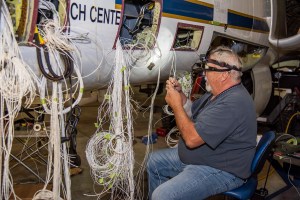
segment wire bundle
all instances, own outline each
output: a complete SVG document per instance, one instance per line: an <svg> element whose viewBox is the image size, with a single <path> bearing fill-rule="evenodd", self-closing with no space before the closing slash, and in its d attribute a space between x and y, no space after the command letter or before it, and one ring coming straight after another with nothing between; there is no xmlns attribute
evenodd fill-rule
<svg viewBox="0 0 300 200"><path fill-rule="evenodd" d="M134 160L132 144L133 138L133 133L132 118L130 98L129 71L130 69L126 66L127 61L123 55L122 48L120 42L118 41L116 52L114 73L105 96L105 99L99 108L97 131L89 141L86 148L86 156L91 169L91 173L93 178L96 183L105 187L99 195L106 192L111 189L111 199L134 199L134 185L133 168ZM105 123L109 123L109 130L105 131L103 126Z"/></svg>
<svg viewBox="0 0 300 200"><path fill-rule="evenodd" d="M170 148L174 148L177 147L179 139L180 132L179 131L177 127L176 126L172 128L168 133L165 138L165 140L167 144Z"/></svg>
<svg viewBox="0 0 300 200"><path fill-rule="evenodd" d="M185 94L188 99L190 96L191 91L192 87L192 82L191 73L190 73L186 71L180 73L179 72L177 76L175 76L176 73L176 71L175 70L174 75L176 78L177 77L179 84L180 82L182 92ZM169 131L165 138L165 140L167 144L170 148L172 148L176 147L179 140L178 139L180 133L177 127L175 126ZM170 116L174 115L175 114L171 111L169 106L168 105L164 105L166 106L163 106L163 110L166 114Z"/></svg>
<svg viewBox="0 0 300 200"><path fill-rule="evenodd" d="M147 28L140 33L132 40L121 38L120 39L123 45L124 52L126 52L128 59L128 65L132 67L135 66L139 66L136 64L141 64L144 68L145 64L151 60L151 58L156 57L161 58L162 54L157 42L156 41L156 37L150 29ZM156 44L156 46L153 45Z"/></svg>
<svg viewBox="0 0 300 200"><path fill-rule="evenodd" d="M59 15L53 6L51 2L41 1L40 3L50 9L55 17L53 20L48 19L44 19L39 26L39 32L35 34L38 45L37 48L38 60L39 66L44 76L42 77L40 91L40 98L45 111L49 114L51 113L50 106L52 101L48 92L49 82L54 88L53 81L63 85L61 85L64 96L70 97L63 100L62 104L64 105L73 98L77 97L68 108L63 105L63 109L58 111L58 113L67 114L71 109L73 107L79 103L82 97L84 88L83 79L80 70L81 63L80 54L78 50L71 40L72 36L65 34L66 27L61 27ZM42 57L44 54L44 60ZM44 63L45 60L46 66Z"/></svg>
<svg viewBox="0 0 300 200"><path fill-rule="evenodd" d="M17 198L14 192L13 187L12 179L10 174L9 165L10 156L12 147L12 143L14 135L14 120L21 108L23 98L26 97L25 106L30 106L35 96L35 84L37 80L33 73L23 60L21 56L19 48L13 32L13 27L9 12L5 1L0 0L0 131L1 137L0 144L0 196L4 199L8 199L11 195Z"/></svg>
<svg viewBox="0 0 300 200"><path fill-rule="evenodd" d="M50 130L48 152L48 161L46 182L42 190L38 191L34 196L33 199L61 199L61 189L65 200L66 199L71 200L71 183L69 171L70 166L70 162L68 153L66 143L61 143L61 138L65 138L65 114L69 112L76 105L80 102L84 89L83 80L79 68L81 61L79 58L79 53L75 46L70 40L70 36L64 33L64 27L60 27L60 21L58 13L53 7L50 2L41 1L40 3L47 7L53 12L54 18L53 20L43 19L39 25L39 31L35 36L37 44L37 49L38 63L43 75L41 79L40 94L41 102L46 113L51 115L50 120ZM45 189L52 179L53 187L52 191Z"/></svg>
<svg viewBox="0 0 300 200"><path fill-rule="evenodd" d="M191 73L187 71L182 71L184 72L178 73L177 78L178 76L178 82L180 83L182 90L182 92L187 96L185 97L189 98L191 93L192 87L193 86Z"/></svg>

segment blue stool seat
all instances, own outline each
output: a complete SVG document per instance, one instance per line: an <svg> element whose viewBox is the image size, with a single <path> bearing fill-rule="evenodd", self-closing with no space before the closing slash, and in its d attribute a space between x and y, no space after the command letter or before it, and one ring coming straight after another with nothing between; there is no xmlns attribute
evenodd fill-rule
<svg viewBox="0 0 300 200"><path fill-rule="evenodd" d="M271 131L264 133L258 144L256 148L256 151L252 162L251 169L251 175L247 180L247 182L238 188L222 193L227 196L233 197L237 199L243 200L250 199L254 194L256 190L257 184L258 184L257 175L262 169L264 165L266 160L270 155L270 151L274 142L275 138L275 134L273 131Z"/></svg>
<svg viewBox="0 0 300 200"><path fill-rule="evenodd" d="M243 185L238 188L234 189L230 191L225 192L222 194L229 196L234 197L234 198L243 200L246 199L250 199L253 195L257 186L258 182L256 178L250 177L252 178L247 179L247 182L243 184ZM250 188L255 188L253 189L248 189Z"/></svg>

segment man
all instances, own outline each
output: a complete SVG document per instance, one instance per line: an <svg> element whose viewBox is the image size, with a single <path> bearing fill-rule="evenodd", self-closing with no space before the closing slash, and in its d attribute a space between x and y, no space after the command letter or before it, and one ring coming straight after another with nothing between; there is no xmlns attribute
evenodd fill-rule
<svg viewBox="0 0 300 200"><path fill-rule="evenodd" d="M244 183L244 180L250 176L250 168L255 151L256 143L256 133L257 129L255 108L252 98L241 83L241 62L238 56L227 47L218 47L210 52L204 70L206 78L206 88L208 92L193 103L185 96L181 90L181 86L175 79L171 78L166 82L166 87L167 93L165 99L168 104L173 110L175 116L177 127L180 131L181 137L177 148L160 150L151 154L147 163L147 167L149 186L149 198L153 200L171 200L178 199L183 200L204 199L210 196L239 187Z"/></svg>

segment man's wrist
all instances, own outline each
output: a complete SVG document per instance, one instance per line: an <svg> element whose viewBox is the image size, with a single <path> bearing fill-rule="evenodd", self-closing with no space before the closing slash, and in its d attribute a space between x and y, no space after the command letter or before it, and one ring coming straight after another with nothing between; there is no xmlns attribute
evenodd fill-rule
<svg viewBox="0 0 300 200"><path fill-rule="evenodd" d="M177 92L181 93L182 91L183 90L179 87L173 87L175 88Z"/></svg>
<svg viewBox="0 0 300 200"><path fill-rule="evenodd" d="M183 104L184 105L185 105L187 101L187 98L184 94L182 102Z"/></svg>

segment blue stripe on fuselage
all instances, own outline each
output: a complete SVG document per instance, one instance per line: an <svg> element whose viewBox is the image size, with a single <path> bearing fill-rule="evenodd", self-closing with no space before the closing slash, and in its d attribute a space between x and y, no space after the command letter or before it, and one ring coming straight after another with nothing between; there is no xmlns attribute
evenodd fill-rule
<svg viewBox="0 0 300 200"><path fill-rule="evenodd" d="M162 0L163 8L163 12L166 13L175 15L205 20L212 21L213 19L213 15L214 9L206 6L205 5L201 5L185 1L186 0L164 0L163 2ZM115 0L115 3L118 4L122 5L122 0Z"/></svg>
<svg viewBox="0 0 300 200"><path fill-rule="evenodd" d="M205 20L212 21L213 19L213 15L214 9L206 6L188 2L184 0L166 0L164 1L163 2L163 12L166 13L188 17Z"/></svg>
<svg viewBox="0 0 300 200"><path fill-rule="evenodd" d="M203 5L192 3L185 0L164 0L162 1L163 7L163 13L165 13L175 15L180 19L180 16L185 17L193 18L202 20L213 21L214 8ZM243 28L255 30L266 32L269 32L269 28L265 20L261 20L250 17L245 16L234 13L228 12L228 20L227 24L230 25ZM122 0L115 0L116 5L117 4L122 5Z"/></svg>
<svg viewBox="0 0 300 200"><path fill-rule="evenodd" d="M269 28L266 22L266 21L248 17L240 15L233 13L228 12L228 25L230 25L247 28L250 29L258 30L266 32L270 31L269 30Z"/></svg>

